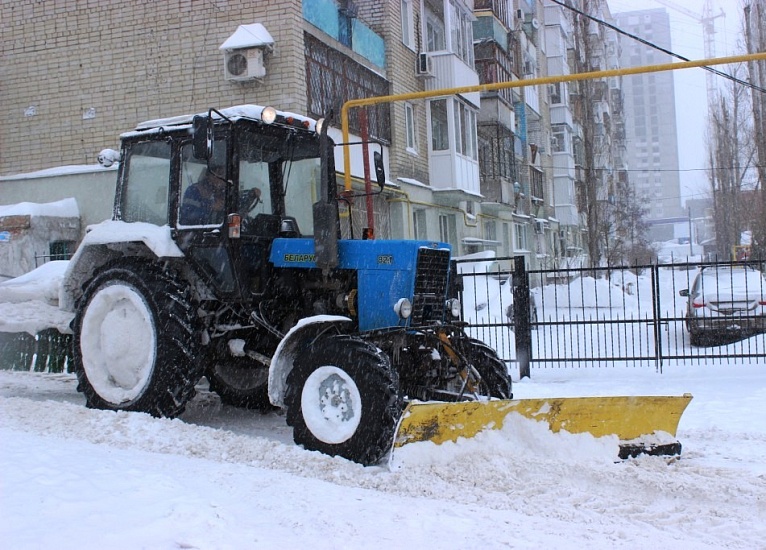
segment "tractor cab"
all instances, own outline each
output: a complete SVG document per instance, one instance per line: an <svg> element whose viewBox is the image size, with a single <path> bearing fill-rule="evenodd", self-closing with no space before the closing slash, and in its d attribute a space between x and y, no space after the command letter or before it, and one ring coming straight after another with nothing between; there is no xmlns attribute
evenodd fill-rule
<svg viewBox="0 0 766 550"><path fill-rule="evenodd" d="M181 117L146 122L122 137L123 148L115 207L115 219L128 222L145 222L157 225L169 225L174 241L204 279L215 288L216 294L235 300L248 300L264 291L269 275L268 255L274 238L293 238L314 233L312 205L317 202L321 180L320 141L315 122L307 118L287 115L267 107L241 106L221 111L211 110L207 116ZM334 175L331 154L325 170Z"/></svg>

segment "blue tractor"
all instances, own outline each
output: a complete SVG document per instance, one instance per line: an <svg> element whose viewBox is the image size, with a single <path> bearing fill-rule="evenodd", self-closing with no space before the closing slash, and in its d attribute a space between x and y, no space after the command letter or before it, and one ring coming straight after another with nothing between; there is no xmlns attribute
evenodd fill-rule
<svg viewBox="0 0 766 550"><path fill-rule="evenodd" d="M74 312L74 368L89 407L143 412L171 418L182 413L203 376L225 404L261 410L283 407L298 445L366 464L378 463L391 448L397 423L406 403L417 400L450 402L512 397L507 367L491 348L465 334L459 304L450 290L450 245L427 241L356 239L350 210L355 197L337 193L333 143L323 122L265 107L247 105L198 114L145 122L121 136L121 151L102 151L103 163L119 162L113 219L91 228L70 263L64 283L64 306ZM385 181L381 158L375 155L376 173L381 192Z"/></svg>

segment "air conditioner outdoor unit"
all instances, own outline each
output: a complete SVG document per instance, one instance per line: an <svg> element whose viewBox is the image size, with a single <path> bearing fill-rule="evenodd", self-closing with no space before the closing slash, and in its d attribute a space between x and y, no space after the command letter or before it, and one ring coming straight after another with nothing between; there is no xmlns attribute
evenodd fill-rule
<svg viewBox="0 0 766 550"><path fill-rule="evenodd" d="M417 67L417 76L433 76L433 61L431 56L427 53L423 52L418 54Z"/></svg>
<svg viewBox="0 0 766 550"><path fill-rule="evenodd" d="M226 80L239 81L245 81L263 78L267 75L263 61L264 48L249 48L245 49L225 50L224 68Z"/></svg>

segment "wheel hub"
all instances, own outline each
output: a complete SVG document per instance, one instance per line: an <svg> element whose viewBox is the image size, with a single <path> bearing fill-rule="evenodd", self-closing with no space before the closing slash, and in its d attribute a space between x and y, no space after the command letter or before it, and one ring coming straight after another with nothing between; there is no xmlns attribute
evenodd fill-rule
<svg viewBox="0 0 766 550"><path fill-rule="evenodd" d="M328 444L339 444L351 438L356 432L360 424L362 413L362 399L358 388L352 377L339 367L331 366L322 366L313 371L309 376L304 384L301 396L301 409L307 427L316 438Z"/></svg>

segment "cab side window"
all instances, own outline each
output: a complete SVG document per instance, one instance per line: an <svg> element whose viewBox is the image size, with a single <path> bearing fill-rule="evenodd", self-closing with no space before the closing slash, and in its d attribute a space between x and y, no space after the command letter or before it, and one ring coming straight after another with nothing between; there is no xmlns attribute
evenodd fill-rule
<svg viewBox="0 0 766 550"><path fill-rule="evenodd" d="M157 225L168 225L168 191L170 172L171 144L167 142L144 142L135 144L130 148L123 174L124 181L122 203L121 220L129 222L145 222Z"/></svg>

